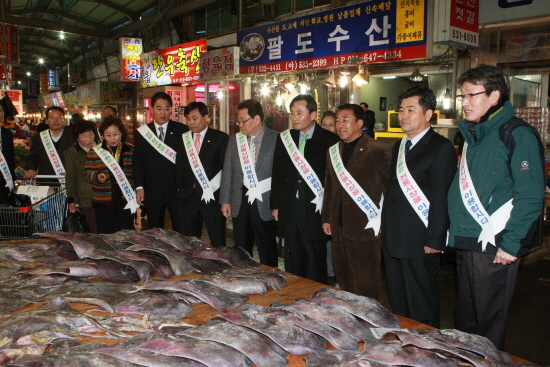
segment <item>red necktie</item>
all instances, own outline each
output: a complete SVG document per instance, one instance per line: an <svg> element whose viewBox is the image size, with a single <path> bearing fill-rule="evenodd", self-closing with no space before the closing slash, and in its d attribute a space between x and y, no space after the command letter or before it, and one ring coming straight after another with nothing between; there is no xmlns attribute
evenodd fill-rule
<svg viewBox="0 0 550 367"><path fill-rule="evenodd" d="M201 134L197 134L195 138L195 140L194 145L197 152L197 154L200 150L200 140Z"/></svg>

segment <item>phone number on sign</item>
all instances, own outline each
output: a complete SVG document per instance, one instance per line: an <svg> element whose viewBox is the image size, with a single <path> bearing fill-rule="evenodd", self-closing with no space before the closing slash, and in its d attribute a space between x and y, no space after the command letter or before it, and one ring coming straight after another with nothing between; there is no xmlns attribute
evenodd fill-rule
<svg viewBox="0 0 550 367"><path fill-rule="evenodd" d="M471 43L473 44L477 44L477 34L475 34L468 32L464 32L456 30L452 30L452 39L454 40Z"/></svg>

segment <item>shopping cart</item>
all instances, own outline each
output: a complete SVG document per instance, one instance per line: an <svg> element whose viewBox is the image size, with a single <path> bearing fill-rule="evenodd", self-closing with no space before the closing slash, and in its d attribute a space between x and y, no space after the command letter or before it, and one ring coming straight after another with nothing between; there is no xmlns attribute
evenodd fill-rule
<svg viewBox="0 0 550 367"><path fill-rule="evenodd" d="M19 207L0 208L0 240L10 240L19 239L40 238L34 233L41 233L49 231L58 231L62 229L64 219L66 212L66 188L57 180L47 185L51 185L47 196L29 207L17 208ZM38 179L58 179L64 176L39 175L35 177Z"/></svg>

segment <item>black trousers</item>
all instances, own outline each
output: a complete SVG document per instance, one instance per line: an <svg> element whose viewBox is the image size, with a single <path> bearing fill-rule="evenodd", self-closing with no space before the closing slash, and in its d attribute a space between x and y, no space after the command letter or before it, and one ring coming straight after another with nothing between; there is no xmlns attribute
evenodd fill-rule
<svg viewBox="0 0 550 367"><path fill-rule="evenodd" d="M307 234L298 215L291 214L284 228L284 258L285 270L290 273L324 284L328 284L327 267L327 239L311 241L305 240Z"/></svg>
<svg viewBox="0 0 550 367"><path fill-rule="evenodd" d="M179 217L178 201L177 197L174 193L173 199L162 202L155 202L151 203L146 201L147 213L147 221L149 229L156 228L164 228L165 216L166 207L168 210L172 224L172 229L177 232L182 233L181 221ZM147 195L146 198L147 201Z"/></svg>
<svg viewBox="0 0 550 367"><path fill-rule="evenodd" d="M436 280L441 256L439 253L435 254L424 254L424 256L419 258L396 258L391 256L384 246L383 252L388 284L390 299L394 312L398 314L437 328L440 328L440 298Z"/></svg>
<svg viewBox="0 0 550 367"><path fill-rule="evenodd" d="M94 208L96 217L97 231L101 234L110 234L125 229L135 229L134 222L134 217L130 210L131 209L125 209L119 203L113 208Z"/></svg>
<svg viewBox="0 0 550 367"><path fill-rule="evenodd" d="M202 194L197 194L194 189L192 194L187 200L179 200L179 217L181 221L181 226L182 230L180 233L187 236L202 237L203 220L206 226L212 247L226 246L225 230L226 226L226 220L221 211L221 206L218 204L208 207L205 204L201 199Z"/></svg>
<svg viewBox="0 0 550 367"><path fill-rule="evenodd" d="M278 267L278 258L276 236L277 225L275 220L265 221L261 219L256 200L251 204L248 203L248 197L245 195L247 190L245 187L242 191L241 207L237 216L233 218L233 227L235 244L248 252L252 256L254 241L256 239L260 261L262 264L273 267Z"/></svg>
<svg viewBox="0 0 550 367"><path fill-rule="evenodd" d="M508 311L514 290L519 264L519 260L509 265L493 264L495 255L469 251L457 250L457 280L458 290L455 314L455 327L459 330L480 335L486 337L500 350L504 350L507 318Z"/></svg>

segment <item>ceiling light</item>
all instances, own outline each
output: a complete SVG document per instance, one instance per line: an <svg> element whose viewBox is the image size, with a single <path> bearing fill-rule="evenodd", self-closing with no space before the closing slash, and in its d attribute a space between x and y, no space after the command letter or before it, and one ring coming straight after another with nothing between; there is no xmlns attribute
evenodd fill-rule
<svg viewBox="0 0 550 367"><path fill-rule="evenodd" d="M298 84L302 89L303 90L309 90L310 88L310 84L306 75L305 78L298 82Z"/></svg>
<svg viewBox="0 0 550 367"><path fill-rule="evenodd" d="M324 84L327 86L332 87L336 85L336 82L334 74L334 70L331 70L328 77L324 79Z"/></svg>
<svg viewBox="0 0 550 367"><path fill-rule="evenodd" d="M414 82L421 82L423 78L419 71L419 68L415 68L414 67L413 72L409 77L410 80Z"/></svg>
<svg viewBox="0 0 550 367"><path fill-rule="evenodd" d="M59 37L61 40L64 40L65 36L63 31L61 31Z"/></svg>
<svg viewBox="0 0 550 367"><path fill-rule="evenodd" d="M450 90L449 88L446 88L443 101L444 105L444 109L450 109L451 107L451 99L452 101Z"/></svg>
<svg viewBox="0 0 550 367"><path fill-rule="evenodd" d="M266 96L270 93L269 92L268 84L266 83L262 85L262 89L261 90L263 95Z"/></svg>
<svg viewBox="0 0 550 367"><path fill-rule="evenodd" d="M39 64L43 64L44 63L44 59L43 58L39 58L38 61Z"/></svg>
<svg viewBox="0 0 550 367"><path fill-rule="evenodd" d="M277 92L276 103L278 105L282 105L283 101L282 97L281 96L281 92L279 91Z"/></svg>
<svg viewBox="0 0 550 367"><path fill-rule="evenodd" d="M341 76L338 81L338 83L342 89L344 87L348 84L348 75L351 74L347 71L341 71Z"/></svg>
<svg viewBox="0 0 550 367"><path fill-rule="evenodd" d="M362 65L359 65L358 74L355 75L352 79L352 81L356 83L356 85L360 86L369 83L370 76L367 69L366 73L364 72L363 67Z"/></svg>
<svg viewBox="0 0 550 367"><path fill-rule="evenodd" d="M384 79L396 79L396 76L386 76L384 77L382 78Z"/></svg>
<svg viewBox="0 0 550 367"><path fill-rule="evenodd" d="M27 71L26 74L29 78L31 76L31 72L29 71Z"/></svg>

